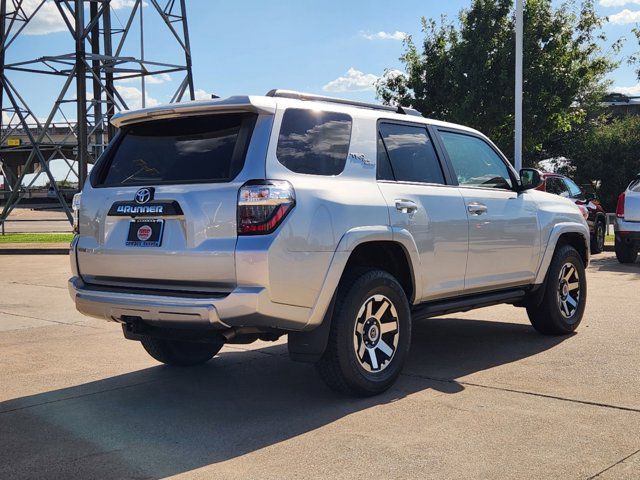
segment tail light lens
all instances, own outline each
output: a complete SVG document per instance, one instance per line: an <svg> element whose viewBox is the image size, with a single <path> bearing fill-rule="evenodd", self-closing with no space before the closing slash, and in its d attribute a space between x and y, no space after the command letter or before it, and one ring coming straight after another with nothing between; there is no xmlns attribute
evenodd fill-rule
<svg viewBox="0 0 640 480"><path fill-rule="evenodd" d="M79 218L81 203L81 199L82 193L78 193L73 196L72 203L73 228L73 233L79 233Z"/></svg>
<svg viewBox="0 0 640 480"><path fill-rule="evenodd" d="M579 204L578 205L579 209L581 213L585 220L588 219L589 215L589 212L586 206Z"/></svg>
<svg viewBox="0 0 640 480"><path fill-rule="evenodd" d="M237 229L239 235L262 235L271 233L276 229L295 205L295 193L290 183L286 181L268 180L254 180L246 183L240 188L238 196L238 216Z"/></svg>
<svg viewBox="0 0 640 480"><path fill-rule="evenodd" d="M625 194L624 192L619 195L617 203L616 212L616 216L619 218L624 218L625 212L624 213L625 198Z"/></svg>

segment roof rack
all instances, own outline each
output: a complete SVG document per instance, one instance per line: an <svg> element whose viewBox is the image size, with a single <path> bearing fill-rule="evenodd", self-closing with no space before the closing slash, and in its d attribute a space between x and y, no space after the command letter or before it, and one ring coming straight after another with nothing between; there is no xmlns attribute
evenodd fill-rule
<svg viewBox="0 0 640 480"><path fill-rule="evenodd" d="M395 113L422 117L422 114L418 111L409 107L383 105L349 100L338 98L289 90L277 89L272 89L265 96L272 97L287 98L300 100L313 101L317 101L354 106L356 107L387 111Z"/></svg>

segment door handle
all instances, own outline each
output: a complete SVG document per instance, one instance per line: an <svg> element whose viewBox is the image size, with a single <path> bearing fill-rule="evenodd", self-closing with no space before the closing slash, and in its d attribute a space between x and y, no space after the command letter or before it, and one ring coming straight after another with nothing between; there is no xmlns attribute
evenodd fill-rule
<svg viewBox="0 0 640 480"><path fill-rule="evenodd" d="M474 215L482 215L482 214L487 212L488 209L486 205L480 203L474 202L467 204L467 208L468 212Z"/></svg>
<svg viewBox="0 0 640 480"><path fill-rule="evenodd" d="M411 213L415 212L418 208L418 206L415 202L408 200L396 199L395 202L395 208L403 213Z"/></svg>

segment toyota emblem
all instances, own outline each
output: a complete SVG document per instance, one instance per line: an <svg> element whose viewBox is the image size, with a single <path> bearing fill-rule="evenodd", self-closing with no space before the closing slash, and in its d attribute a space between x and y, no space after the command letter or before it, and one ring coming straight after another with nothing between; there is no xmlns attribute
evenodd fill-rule
<svg viewBox="0 0 640 480"><path fill-rule="evenodd" d="M135 195L135 199L136 203L140 204L144 204L152 200L153 196L153 189L149 188L142 188L137 191Z"/></svg>

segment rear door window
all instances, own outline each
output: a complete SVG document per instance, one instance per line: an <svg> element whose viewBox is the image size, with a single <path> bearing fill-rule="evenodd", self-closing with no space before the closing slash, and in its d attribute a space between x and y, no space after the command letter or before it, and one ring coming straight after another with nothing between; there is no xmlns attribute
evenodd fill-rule
<svg viewBox="0 0 640 480"><path fill-rule="evenodd" d="M116 186L208 182L226 182L232 180L242 169L247 148L257 115L248 113L246 114L222 114L206 116L188 117L140 123L125 127L113 146L109 151L103 167L99 168L98 178L96 183L100 186Z"/></svg>
<svg viewBox="0 0 640 480"><path fill-rule="evenodd" d="M349 115L341 113L303 109L289 108L284 113L278 140L276 155L280 163L293 172L306 174L331 176L338 175L344 170L349 149L352 121Z"/></svg>
<svg viewBox="0 0 640 480"><path fill-rule="evenodd" d="M569 197L570 195L569 189L563 180L559 177L549 177L546 181L546 192L550 193L564 197Z"/></svg>
<svg viewBox="0 0 640 480"><path fill-rule="evenodd" d="M396 181L400 181L439 184L445 184L443 172L435 150L427 131L425 127L400 124L382 123L378 126L381 139L378 144L378 179L387 179L392 174Z"/></svg>

